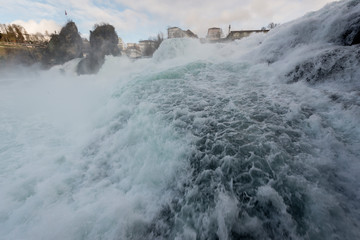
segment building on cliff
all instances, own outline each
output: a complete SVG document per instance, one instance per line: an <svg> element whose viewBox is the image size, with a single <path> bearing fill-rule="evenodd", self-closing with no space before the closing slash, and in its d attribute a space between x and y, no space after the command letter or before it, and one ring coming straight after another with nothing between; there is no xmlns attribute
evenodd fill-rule
<svg viewBox="0 0 360 240"><path fill-rule="evenodd" d="M221 28L213 27L211 28L209 28L208 31L206 38L208 40L212 41L216 40L215 41L220 39L221 38L222 38L223 33Z"/></svg>
<svg viewBox="0 0 360 240"><path fill-rule="evenodd" d="M266 33L270 30L245 30L241 31L230 31L230 32L226 38L228 40L232 41L242 39L242 38L250 36L253 33Z"/></svg>
<svg viewBox="0 0 360 240"><path fill-rule="evenodd" d="M141 52L142 56L152 56L156 49L156 42L152 40L141 40L140 42L139 40L139 45Z"/></svg>
<svg viewBox="0 0 360 240"><path fill-rule="evenodd" d="M176 27L171 27L169 28L168 29L168 38L197 38L199 37L190 30L189 29L185 31L180 28Z"/></svg>
<svg viewBox="0 0 360 240"><path fill-rule="evenodd" d="M249 36L254 33L266 33L270 30L248 30L234 31L230 31L231 29L229 25L229 33L224 39L223 34L223 33L221 28L214 27L208 29L208 33L205 39L201 39L202 44L203 43L212 43L227 42L241 39Z"/></svg>
<svg viewBox="0 0 360 240"><path fill-rule="evenodd" d="M127 43L127 47L125 51L125 53L128 57L133 59L142 57L142 54L141 49L139 45L140 44L132 43Z"/></svg>

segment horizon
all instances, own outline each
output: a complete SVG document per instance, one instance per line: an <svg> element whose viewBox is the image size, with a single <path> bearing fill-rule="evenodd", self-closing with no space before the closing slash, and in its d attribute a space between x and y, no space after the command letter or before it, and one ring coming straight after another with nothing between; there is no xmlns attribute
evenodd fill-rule
<svg viewBox="0 0 360 240"><path fill-rule="evenodd" d="M218 27L226 32L230 24L233 30L260 29L272 22L282 24L300 17L311 11L318 10L334 0L298 0L294 1L284 0L277 0L270 3L264 3L259 0L227 0L220 2L213 0L209 0L205 4L201 1L180 1L154 0L148 1L142 0L135 2L127 0L120 0L103 2L87 0L60 2L52 0L39 0L35 1L25 0L15 0L10 2L0 1L2 7L0 11L0 23L7 24L18 24L22 26L31 34L38 32L43 33L47 32L52 33L57 32L70 20L75 22L82 37L89 38L89 33L95 24L107 23L113 25L119 37L126 43L132 43L154 37L161 32L167 37L167 28L175 26L185 30L189 29L200 37L205 37L208 28Z"/></svg>

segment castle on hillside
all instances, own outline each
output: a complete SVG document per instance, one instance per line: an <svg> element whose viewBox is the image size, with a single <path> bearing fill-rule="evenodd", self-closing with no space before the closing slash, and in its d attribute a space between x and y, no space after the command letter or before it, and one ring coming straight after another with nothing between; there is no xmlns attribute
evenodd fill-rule
<svg viewBox="0 0 360 240"><path fill-rule="evenodd" d="M202 38L199 40L203 43L206 43L225 42L237 40L250 36L253 33L266 33L270 30L247 30L235 31L231 31L230 32L231 28L229 25L229 32L227 36L225 38L223 32L221 28L217 27L213 27L208 29L208 32L206 38ZM185 31L178 27L171 27L167 29L168 33L168 38L198 38L198 36L192 32L193 31L187 30Z"/></svg>

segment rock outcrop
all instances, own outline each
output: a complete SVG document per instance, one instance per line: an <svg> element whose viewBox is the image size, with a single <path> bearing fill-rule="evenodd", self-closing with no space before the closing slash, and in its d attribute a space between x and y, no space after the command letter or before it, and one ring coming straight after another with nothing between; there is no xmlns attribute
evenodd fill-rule
<svg viewBox="0 0 360 240"><path fill-rule="evenodd" d="M303 80L313 84L317 82L324 81L325 79L329 80L344 79L349 76L350 69L354 69L354 66L360 66L360 48L350 48L346 46L334 46L330 49L326 49L314 56L302 61L295 66L294 69L287 73L286 77L291 80L288 82L295 82Z"/></svg>
<svg viewBox="0 0 360 240"><path fill-rule="evenodd" d="M120 50L118 47L118 37L114 27L112 25L108 24L104 24L96 27L95 30L90 32L90 43L91 49L92 51L105 56L106 55L111 55L116 56L120 54Z"/></svg>
<svg viewBox="0 0 360 240"><path fill-rule="evenodd" d="M360 44L360 14L356 16L350 21L350 23L347 29L343 35L343 39L344 45L350 45Z"/></svg>
<svg viewBox="0 0 360 240"><path fill-rule="evenodd" d="M111 55L115 56L120 55L120 50L118 47L118 37L113 26L108 24L104 24L95 28L95 30L90 32L90 51L89 55L80 62L79 63L77 68L77 72L79 75L84 74L92 74L97 73L103 64L105 60L105 55Z"/></svg>
<svg viewBox="0 0 360 240"><path fill-rule="evenodd" d="M66 62L75 58L81 57L83 56L82 52L83 44L82 40L78 32L78 30L74 22L71 21L66 24L66 26L62 28L59 34L54 34L51 39L45 52L43 60L44 65L50 65L62 64Z"/></svg>

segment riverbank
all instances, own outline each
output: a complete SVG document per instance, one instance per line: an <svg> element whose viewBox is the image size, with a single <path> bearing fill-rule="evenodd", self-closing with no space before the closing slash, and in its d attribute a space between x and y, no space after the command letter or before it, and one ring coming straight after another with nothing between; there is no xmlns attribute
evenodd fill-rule
<svg viewBox="0 0 360 240"><path fill-rule="evenodd" d="M5 67L11 64L20 64L28 66L40 62L42 59L44 50L46 49L47 45L46 43L37 44L23 43L16 43L0 42L0 67Z"/></svg>

